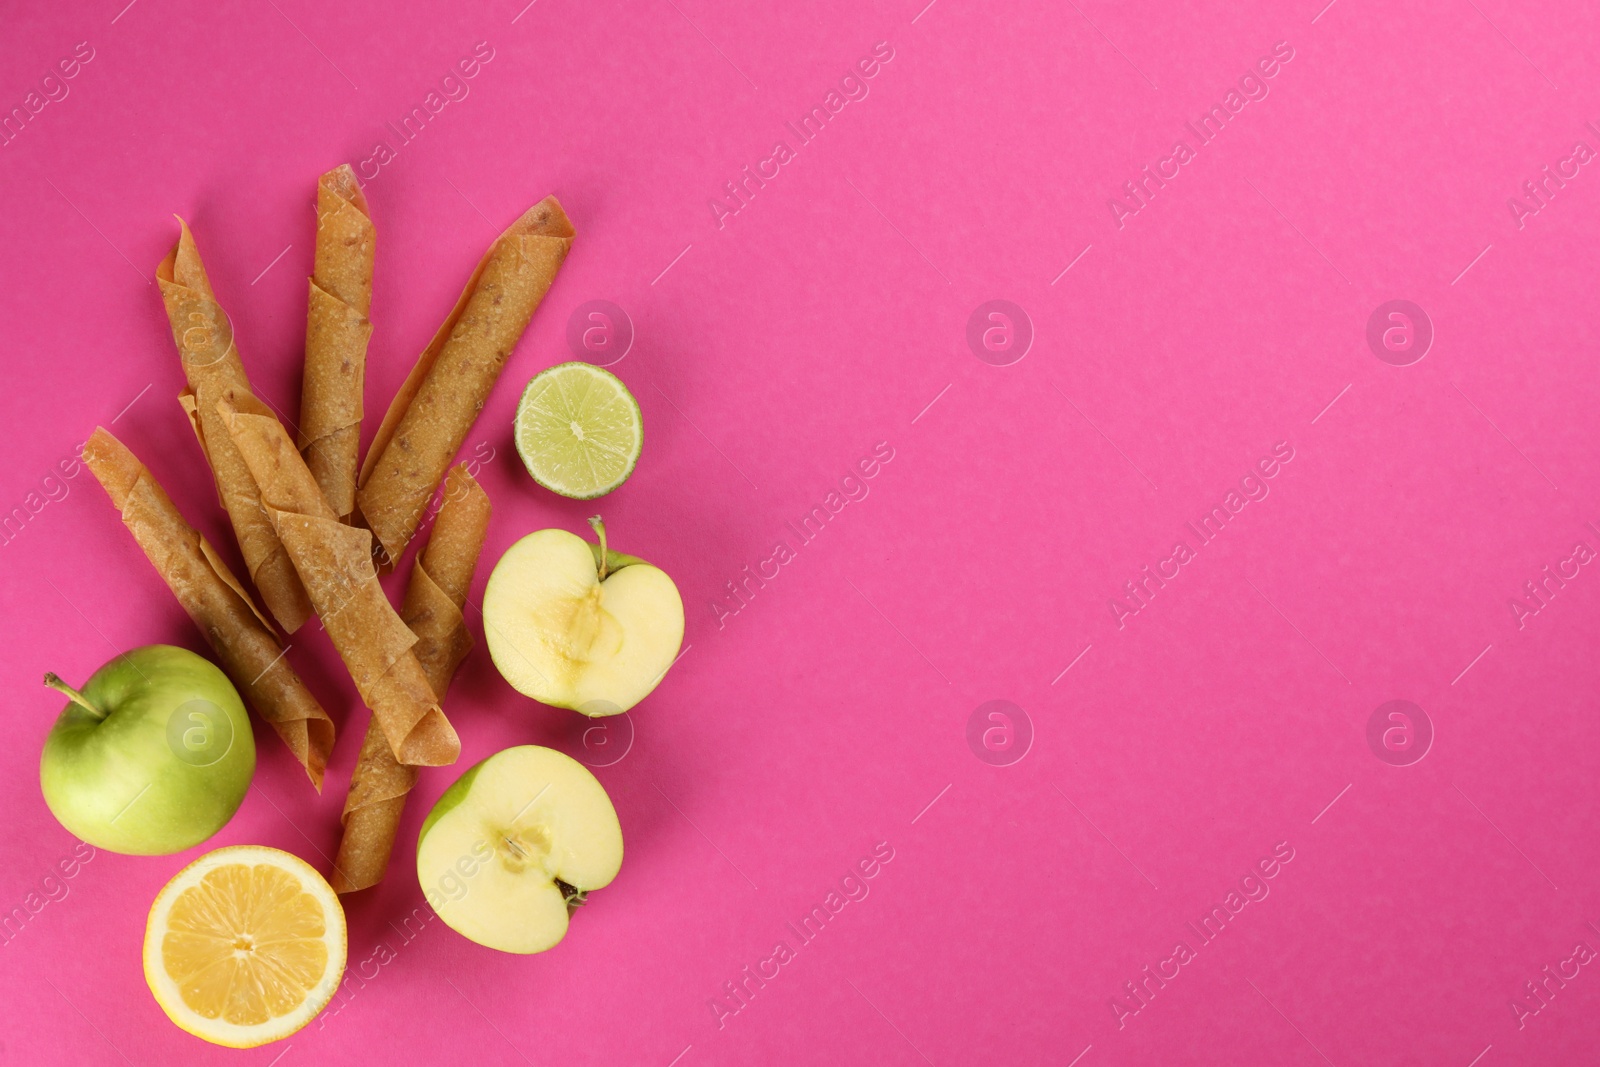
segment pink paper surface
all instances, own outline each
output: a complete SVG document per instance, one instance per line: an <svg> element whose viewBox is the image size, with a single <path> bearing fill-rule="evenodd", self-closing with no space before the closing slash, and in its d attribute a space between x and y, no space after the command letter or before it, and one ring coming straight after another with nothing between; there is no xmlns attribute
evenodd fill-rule
<svg viewBox="0 0 1600 1067"><path fill-rule="evenodd" d="M10 12L1 40L0 240L9 281L0 297L3 670L14 742L4 751L0 1061L9 1063L956 1064L1578 1064L1600 1060L1600 844L1595 834L1600 528L1594 237L1600 224L1600 16L1576 2L1078 4L645 2L346 5L99 0ZM351 983L324 1016L289 1041L242 1054L207 1046L170 1025L144 986L139 953L149 901L178 869L212 846L257 842L293 851L326 872L366 714L326 638L308 626L287 654L341 727L323 796L258 721L259 772L239 814L215 839L185 855L66 863L76 844L41 801L37 753L62 701L37 684L45 669L79 682L116 652L158 641L206 650L89 475L58 473L96 424L112 427L231 561L238 553L176 399L182 376L151 273L189 220L258 391L291 418L297 412L316 175L345 160L362 172L379 237L366 437L492 236L538 198L555 192L579 230L572 254L464 447L496 507L473 602L501 551L527 532L604 513L614 546L663 566L687 604L686 653L657 691L606 736L508 689L479 641L445 702L464 742L460 767L423 773L385 883L348 901ZM597 765L625 828L625 866L548 955L498 955L434 922L414 876L416 831L455 774L505 746L561 747ZM642 403L647 445L630 482L597 504L560 500L531 483L511 446L510 414L530 376L572 356L568 320L599 299L623 308L635 337L615 370ZM815 906L828 920L809 942L794 931ZM829 517L810 541L796 531L814 507Z"/></svg>

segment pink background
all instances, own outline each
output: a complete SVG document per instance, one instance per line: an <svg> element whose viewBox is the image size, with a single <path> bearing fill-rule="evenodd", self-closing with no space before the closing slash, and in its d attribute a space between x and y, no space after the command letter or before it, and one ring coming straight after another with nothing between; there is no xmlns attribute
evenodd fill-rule
<svg viewBox="0 0 1600 1067"><path fill-rule="evenodd" d="M317 173L343 160L358 165L479 41L494 55L419 136L365 173L379 237L367 435L493 233L554 191L580 231L572 254L469 440L496 511L473 599L507 544L546 525L578 530L594 506L556 499L530 482L510 446L510 416L523 382L568 354L567 316L593 298L625 307L638 339L616 370L643 404L647 446L632 480L601 504L616 546L664 566L686 600L688 653L632 718L638 738L624 760L597 771L621 814L628 859L555 952L525 959L478 948L435 921L406 941L396 926L423 903L413 868L416 828L455 772L425 773L384 884L349 901L350 963L387 959L343 1007L285 1043L239 1054L206 1046L170 1026L145 988L138 956L148 902L189 858L96 855L0 949L1 1060L19 1063L669 1063L1540 1064L1587 1062L1600 1035L1600 973L1588 965L1520 1029L1510 1000L1582 941L1600 948L1594 793L1600 580L1587 565L1520 628L1509 602L1581 542L1600 550L1595 287L1600 175L1587 165L1521 226L1506 200L1596 136L1600 19L1589 4L1484 0L992 5L950 0L765 6L691 0L406 5L96 0L8 13L0 47L0 107L11 109L81 40L95 56L0 154L0 235L9 281L0 297L0 508L41 506L0 549L1 662L15 741L4 754L0 908L22 907L74 845L39 797L36 755L61 702L37 684L46 668L79 682L115 652L157 641L204 647L89 477L42 482L97 424L112 425L231 559L232 541L175 398L182 380L151 273L188 218L261 394L295 413ZM247 841L290 849L326 871L365 714L330 646L309 627L288 654L342 728L322 798L269 731L257 730L261 769L240 813L206 848ZM582 749L582 721L517 697L493 671L481 637L445 703L465 742L460 769L511 743ZM1294 53L1253 101L1119 229L1109 203L1282 40ZM1109 605L1280 441L1295 458L1121 629ZM895 856L827 929L721 1025L711 1003L881 841ZM894 451L869 488L721 627L712 604L880 441ZM1160 960L1279 841L1295 856L1231 924L1121 1027L1111 999ZM1020 304L1037 334L1021 362L991 367L966 347L967 317L991 298ZM1394 368L1367 348L1367 317L1391 298L1419 303L1437 334L1421 362ZM1391 767L1367 746L1368 716L1391 698L1419 704L1437 735L1421 763ZM968 749L968 717L991 698L1019 704L1036 734L1021 762L992 767ZM787 130L880 41L894 55L810 145ZM708 201L782 139L795 157L720 228Z"/></svg>

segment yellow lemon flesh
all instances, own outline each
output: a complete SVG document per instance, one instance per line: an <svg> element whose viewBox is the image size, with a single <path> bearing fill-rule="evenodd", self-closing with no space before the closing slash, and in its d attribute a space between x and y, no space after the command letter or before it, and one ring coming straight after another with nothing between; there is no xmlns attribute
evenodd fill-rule
<svg viewBox="0 0 1600 1067"><path fill-rule="evenodd" d="M325 879L304 861L288 853L263 846L233 846L213 851L192 863L171 880L156 898L149 916L143 954L146 979L157 1002L177 1026L210 1043L247 1049L286 1037L304 1027L330 1000L343 974L347 954L345 918L339 900Z"/></svg>

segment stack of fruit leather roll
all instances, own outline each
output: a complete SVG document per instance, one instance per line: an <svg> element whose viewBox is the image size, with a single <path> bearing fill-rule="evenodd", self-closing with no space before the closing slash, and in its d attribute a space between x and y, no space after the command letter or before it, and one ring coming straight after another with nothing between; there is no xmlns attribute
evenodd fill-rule
<svg viewBox="0 0 1600 1067"><path fill-rule="evenodd" d="M549 289L570 248L575 230L553 195L533 206L495 240L475 269L457 303L415 365L385 415L362 466L357 503L362 522L376 535L379 565L386 571L393 568L417 529L429 503L541 300Z"/></svg>
<svg viewBox="0 0 1600 1067"><path fill-rule="evenodd" d="M342 524L324 498L304 460L271 410L249 393L218 403L218 412L257 485L261 501L304 584L310 599L364 701L378 721L398 763L432 766L452 764L459 757L460 741L440 707L412 648L418 640L393 609L379 583L372 559L372 536L368 531Z"/></svg>
<svg viewBox="0 0 1600 1067"><path fill-rule="evenodd" d="M145 465L110 432L98 427L84 448L82 457L120 512L124 524L218 656L225 671L257 713L272 726L304 768L319 792L336 731L330 718L284 658L284 650L238 580L204 537L189 525Z"/></svg>
<svg viewBox="0 0 1600 1067"><path fill-rule="evenodd" d="M264 511L249 471L217 415L217 402L251 391L228 318L216 299L188 225L180 218L180 241L157 268L157 279L189 388L180 397L215 478L221 502L229 515L249 574L270 612L287 633L294 633L310 615L312 608L295 570Z"/></svg>
<svg viewBox="0 0 1600 1067"><path fill-rule="evenodd" d="M474 644L462 613L492 512L488 496L460 463L446 476L443 502L427 544L414 563L400 615L418 639L414 651L435 694L442 699L457 668ZM350 893L375 885L384 875L407 797L417 782L417 769L396 762L375 717L369 725L351 782L342 817L343 833L334 866L333 886L338 893Z"/></svg>

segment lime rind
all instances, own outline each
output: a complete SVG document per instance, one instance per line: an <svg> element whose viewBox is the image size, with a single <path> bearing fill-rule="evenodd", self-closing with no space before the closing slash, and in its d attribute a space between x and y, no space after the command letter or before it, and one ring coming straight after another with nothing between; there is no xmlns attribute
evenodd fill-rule
<svg viewBox="0 0 1600 1067"><path fill-rule="evenodd" d="M631 475L642 448L643 430L640 406L624 384L611 372L584 362L568 362L547 369L531 379L518 405L514 428L515 445L528 471L538 484L570 499L595 499L617 488Z"/></svg>

